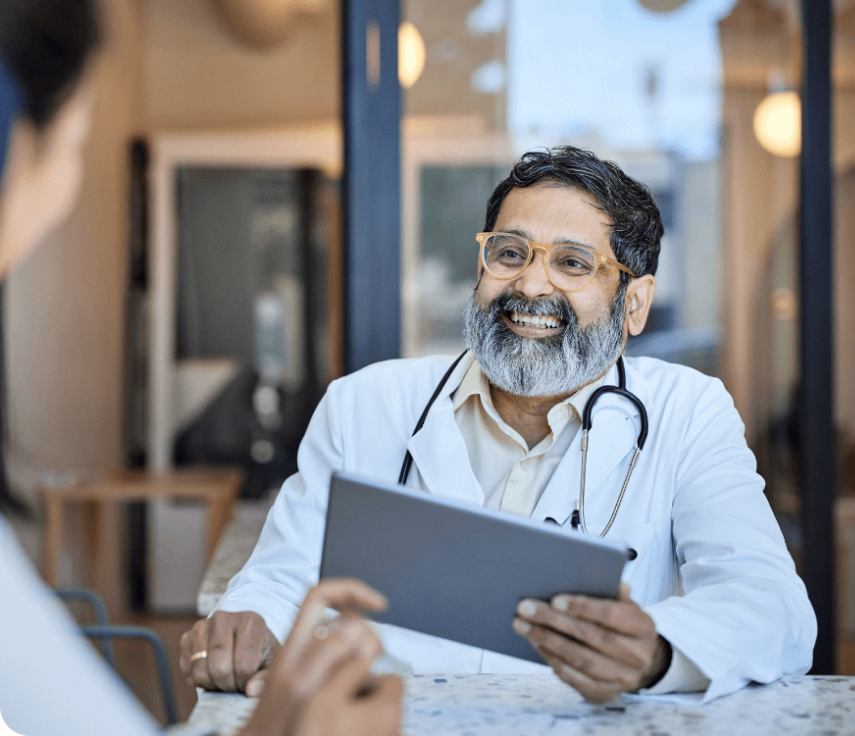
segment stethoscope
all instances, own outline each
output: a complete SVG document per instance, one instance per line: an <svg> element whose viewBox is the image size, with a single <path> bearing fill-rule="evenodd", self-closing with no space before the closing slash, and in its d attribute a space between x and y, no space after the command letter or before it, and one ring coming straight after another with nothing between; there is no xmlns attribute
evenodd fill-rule
<svg viewBox="0 0 855 736"><path fill-rule="evenodd" d="M599 537L604 537L613 524L625 494L627 486L640 453L645 443L648 432L648 418L645 406L639 398L626 389L626 379L623 359L621 355L617 360L618 386L601 386L590 396L585 405L582 418L582 433L581 448L582 456L580 489L576 507L571 516L571 527L587 534L585 522L585 490L586 464L588 445L588 436L592 426L592 416L594 407L599 399L607 393L614 393L632 402L638 410L641 418L641 427L632 459L610 519ZM457 366L468 351L464 351L452 364L440 381L426 405L413 432L413 437L422 429L430 409L436 400ZM399 474L398 483L404 486L407 482L413 459L408 449Z"/></svg>

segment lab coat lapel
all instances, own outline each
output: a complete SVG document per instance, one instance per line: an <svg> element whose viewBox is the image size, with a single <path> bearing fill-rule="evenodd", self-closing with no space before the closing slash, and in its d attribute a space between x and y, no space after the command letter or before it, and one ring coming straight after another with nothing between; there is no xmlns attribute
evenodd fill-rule
<svg viewBox="0 0 855 736"><path fill-rule="evenodd" d="M468 500L483 505L485 497L483 490L474 475L465 442L455 419L451 396L459 385L474 358L469 354L458 366L434 404L422 429L408 441L407 445L423 483L429 492L462 500Z"/></svg>
<svg viewBox="0 0 855 736"><path fill-rule="evenodd" d="M593 414L592 428L589 434L586 481L586 508L590 509L589 501L597 496L603 483L635 447L640 425L639 411L631 401L608 392L597 401ZM555 471L532 515L532 520L552 519L563 525L569 518L578 499L581 477L581 445L582 431L580 427L573 441ZM627 388L638 396L645 403L648 393L642 377L627 366ZM617 369L613 366L603 385L617 385ZM621 489L618 484L615 494Z"/></svg>

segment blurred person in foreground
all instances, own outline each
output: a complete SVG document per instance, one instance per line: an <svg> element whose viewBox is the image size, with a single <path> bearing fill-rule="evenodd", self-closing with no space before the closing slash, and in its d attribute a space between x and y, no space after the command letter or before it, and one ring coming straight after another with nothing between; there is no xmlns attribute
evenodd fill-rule
<svg viewBox="0 0 855 736"><path fill-rule="evenodd" d="M22 259L74 208L82 177L82 149L88 134L92 104L89 62L100 38L94 0L0 0L0 278ZM68 613L36 576L3 515L16 507L4 484L0 500L0 719L22 736L150 736L158 732L156 724L83 639ZM382 736L397 733L400 719L401 681L392 676L373 677L369 670L381 647L376 634L359 615L359 610L380 611L387 605L381 595L356 580L329 580L309 591L292 632L272 666L267 691L241 736ZM343 612L330 622L324 616L329 607Z"/></svg>
<svg viewBox="0 0 855 736"><path fill-rule="evenodd" d="M568 534L604 532L632 550L616 601L561 594L548 601L525 599L508 615L507 626L526 638L556 675L591 702L605 702L627 693L698 692L706 702L752 682L769 683L785 674L804 674L810 667L816 632L816 618L766 497L738 413L722 382L689 368L646 357L622 357L628 336L643 332L654 295L663 225L649 189L589 151L566 146L523 154L487 202L485 233L459 233L460 248L479 247L477 282L463 317L466 354L383 361L333 382L315 412L298 452L299 472L284 482L250 559L230 583L211 618L197 623L183 641L184 650L215 652L190 672L199 686L231 690L264 675L234 677L228 662L253 658L258 668L266 662L254 653L284 637L298 611L301 593L317 580L331 473L345 472L394 484L407 452L414 462L407 487L563 527ZM546 666L388 625L380 625L385 650L407 673L546 673ZM623 365L626 388L646 406L648 425L636 404L607 390L620 386ZM589 442L581 427L586 408L600 391ZM587 447L587 507L581 507L582 447ZM641 426L649 427L643 454L633 460ZM432 395L436 397L418 434L412 434ZM419 580L412 580L411 597L419 594ZM625 497L620 489L634 466Z"/></svg>

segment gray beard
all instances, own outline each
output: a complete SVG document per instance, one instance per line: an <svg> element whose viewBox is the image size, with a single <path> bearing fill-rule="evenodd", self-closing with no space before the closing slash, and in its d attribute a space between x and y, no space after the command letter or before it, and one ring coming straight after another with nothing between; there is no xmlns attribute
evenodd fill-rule
<svg viewBox="0 0 855 736"><path fill-rule="evenodd" d="M551 397L570 394L601 376L620 356L624 343L625 304L626 286L622 284L617 290L609 316L601 322L582 328L578 327L578 319L565 300L560 296L532 301L522 299L506 291L485 308L479 307L473 291L464 313L464 342L474 355L490 384L515 395L530 397ZM505 323L502 314L511 311L530 316L555 315L563 320L564 326L556 329L556 334L541 338L522 337L511 330Z"/></svg>

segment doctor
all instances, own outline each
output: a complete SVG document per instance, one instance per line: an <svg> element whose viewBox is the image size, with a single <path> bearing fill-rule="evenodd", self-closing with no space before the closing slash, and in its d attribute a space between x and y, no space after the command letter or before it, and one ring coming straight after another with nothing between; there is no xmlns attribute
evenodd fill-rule
<svg viewBox="0 0 855 736"><path fill-rule="evenodd" d="M293 622L306 589L317 581L329 480L332 471L348 471L395 483L406 451L414 458L407 485L573 529L581 472L581 414L594 390L618 384L618 362L627 338L643 331L653 298L662 224L649 191L612 164L571 146L525 154L489 199L485 234L479 235L479 279L463 318L468 353L452 372L417 435L412 430L453 358L433 357L378 363L332 383L316 411L298 452L299 472L284 483L249 562L231 582L215 613L182 637L183 653L208 651L186 674L198 686L257 694L264 688L264 669ZM624 692L704 691L707 701L755 681L762 683L810 669L816 619L766 498L739 416L721 382L690 369L647 358L625 359L627 388L645 404L650 433L608 536L627 543L638 555L626 565L621 593L616 601L559 595L549 603L523 600L509 626L528 639L562 680L593 702L609 701ZM588 534L599 535L611 518L641 427L638 408L610 392L598 400L589 437L584 514ZM414 673L538 672L543 666L389 626L379 626L387 653Z"/></svg>

